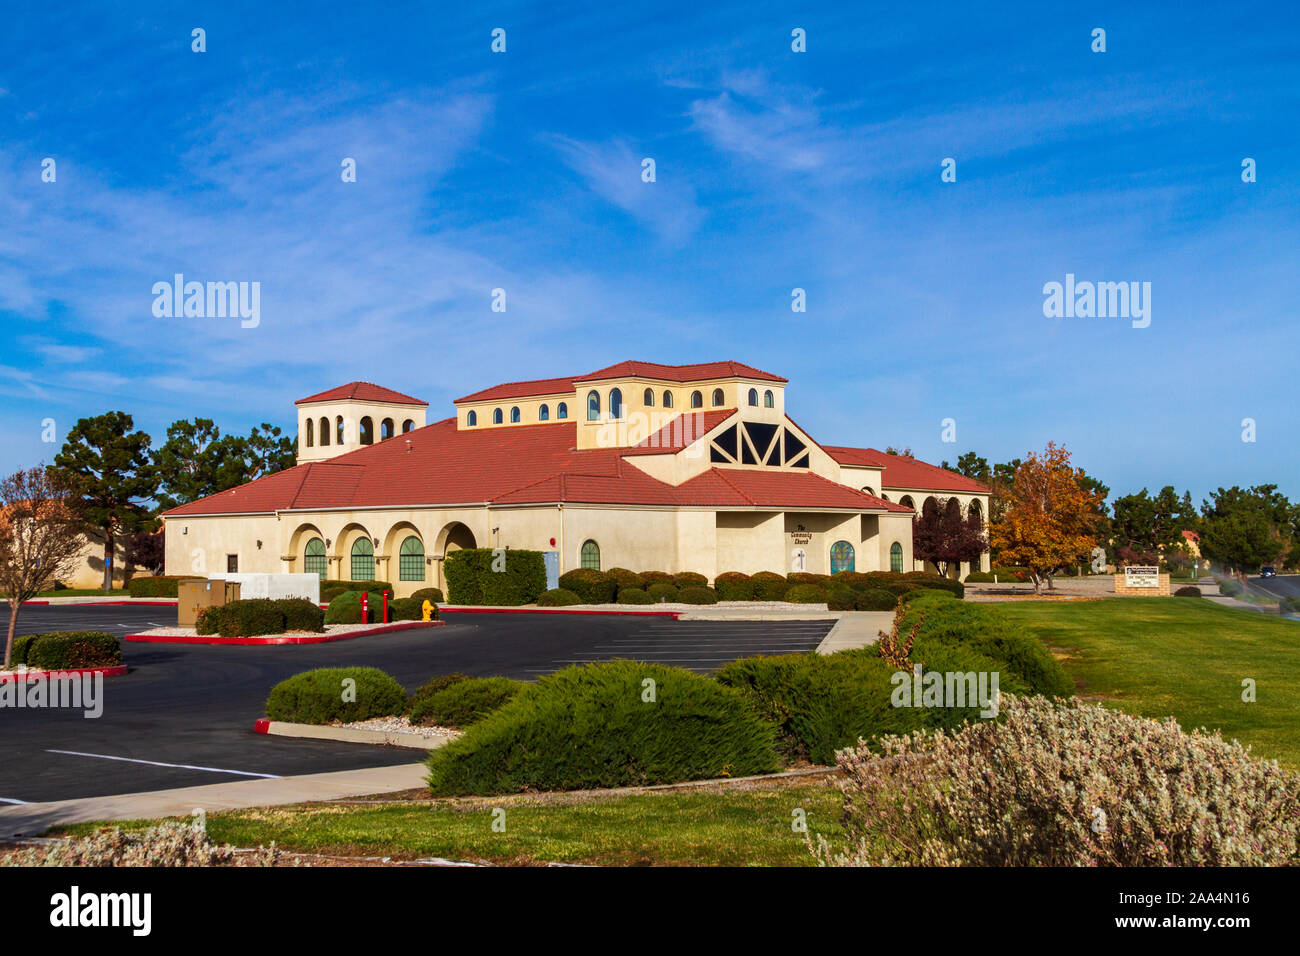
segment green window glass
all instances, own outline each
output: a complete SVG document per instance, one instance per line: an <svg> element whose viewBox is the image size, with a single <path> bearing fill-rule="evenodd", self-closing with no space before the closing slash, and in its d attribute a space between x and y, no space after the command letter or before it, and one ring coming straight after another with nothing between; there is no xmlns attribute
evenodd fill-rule
<svg viewBox="0 0 1300 956"><path fill-rule="evenodd" d="M581 556L580 565L584 569L600 570L600 553L598 545L592 540L588 540L581 546Z"/></svg>
<svg viewBox="0 0 1300 956"><path fill-rule="evenodd" d="M326 552L324 542L318 538L314 538L307 543L304 556L304 573L317 573L323 580L327 575Z"/></svg>
<svg viewBox="0 0 1300 956"><path fill-rule="evenodd" d="M890 552L890 570L893 572L903 572L903 550L900 542L895 542L891 545Z"/></svg>
<svg viewBox="0 0 1300 956"><path fill-rule="evenodd" d="M402 542L399 558L399 580L404 581L417 581L421 582L425 580L425 556L422 543L416 536L409 536Z"/></svg>
<svg viewBox="0 0 1300 956"><path fill-rule="evenodd" d="M374 555L373 546L369 538L359 538L351 548L351 581L369 581L374 580Z"/></svg>
<svg viewBox="0 0 1300 956"><path fill-rule="evenodd" d="M850 542L840 540L833 544L830 550L831 575L844 571L855 571L855 551Z"/></svg>

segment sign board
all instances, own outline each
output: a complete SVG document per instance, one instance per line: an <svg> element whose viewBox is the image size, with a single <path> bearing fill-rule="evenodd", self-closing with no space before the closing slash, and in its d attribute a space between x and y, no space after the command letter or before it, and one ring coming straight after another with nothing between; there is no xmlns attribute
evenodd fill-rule
<svg viewBox="0 0 1300 956"><path fill-rule="evenodd" d="M801 545L805 546L811 543L813 536L813 532L799 531L789 533L792 541L795 545Z"/></svg>
<svg viewBox="0 0 1300 956"><path fill-rule="evenodd" d="M321 577L316 573L280 574L256 573L227 573L210 575L211 579L239 583L241 587L241 595L242 599L259 598L277 599L284 598L302 598L319 604L320 586Z"/></svg>
<svg viewBox="0 0 1300 956"><path fill-rule="evenodd" d="M1129 566L1124 568L1125 588L1143 588L1158 589L1160 585L1159 569L1155 566Z"/></svg>

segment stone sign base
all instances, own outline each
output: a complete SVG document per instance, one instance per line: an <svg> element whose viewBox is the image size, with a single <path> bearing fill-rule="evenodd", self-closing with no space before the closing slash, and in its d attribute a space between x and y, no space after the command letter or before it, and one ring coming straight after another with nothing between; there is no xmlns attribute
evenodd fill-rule
<svg viewBox="0 0 1300 956"><path fill-rule="evenodd" d="M1130 587L1126 585L1126 577L1124 573L1114 574L1115 594L1122 596L1171 596L1170 574L1162 573L1158 575L1158 587Z"/></svg>

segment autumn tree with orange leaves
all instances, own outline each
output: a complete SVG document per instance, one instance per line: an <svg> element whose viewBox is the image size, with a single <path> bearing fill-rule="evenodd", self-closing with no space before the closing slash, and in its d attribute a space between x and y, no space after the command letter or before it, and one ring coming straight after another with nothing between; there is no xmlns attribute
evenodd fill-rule
<svg viewBox="0 0 1300 956"><path fill-rule="evenodd" d="M1043 454L1031 453L1021 462L1006 493L1006 507L1001 519L991 527L991 544L998 552L1001 563L1028 567L1037 594L1045 584L1051 586L1052 575L1065 567L1083 561L1094 547L1102 492L1089 489L1083 469L1072 466L1070 452L1050 441Z"/></svg>
<svg viewBox="0 0 1300 956"><path fill-rule="evenodd" d="M10 667L17 619L23 602L32 598L72 571L84 543L82 536L83 524L70 507L68 486L58 473L41 467L19 471L0 481L0 592L9 600L10 612L2 666Z"/></svg>

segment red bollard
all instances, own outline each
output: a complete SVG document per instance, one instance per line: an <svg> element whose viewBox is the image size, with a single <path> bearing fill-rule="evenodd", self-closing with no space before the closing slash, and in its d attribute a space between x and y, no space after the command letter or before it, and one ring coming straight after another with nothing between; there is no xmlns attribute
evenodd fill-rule
<svg viewBox="0 0 1300 956"><path fill-rule="evenodd" d="M386 589L383 593L383 623L388 623L389 619L388 614L388 601L389 593Z"/></svg>
<svg viewBox="0 0 1300 956"><path fill-rule="evenodd" d="M368 592L362 591L361 606L361 623L367 623Z"/></svg>

